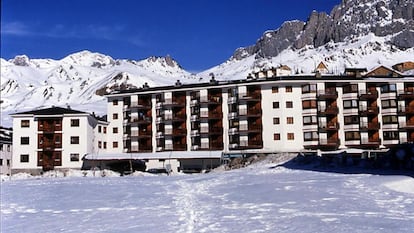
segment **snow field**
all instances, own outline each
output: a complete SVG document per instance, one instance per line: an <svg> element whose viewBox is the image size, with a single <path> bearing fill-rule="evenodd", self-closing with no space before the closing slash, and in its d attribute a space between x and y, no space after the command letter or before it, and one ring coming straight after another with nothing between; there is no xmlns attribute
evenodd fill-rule
<svg viewBox="0 0 414 233"><path fill-rule="evenodd" d="M414 227L414 193L405 187L413 185L414 179L401 176L385 176L361 174L339 174L287 169L283 167L270 168L266 165L224 172L192 175L170 176L132 176L122 177L102 176L44 178L2 181L1 208L1 232L368 232L411 232Z"/></svg>

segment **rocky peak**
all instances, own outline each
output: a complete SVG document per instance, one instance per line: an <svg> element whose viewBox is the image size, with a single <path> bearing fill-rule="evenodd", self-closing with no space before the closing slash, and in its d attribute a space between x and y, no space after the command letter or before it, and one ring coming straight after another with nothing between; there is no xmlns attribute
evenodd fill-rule
<svg viewBox="0 0 414 233"><path fill-rule="evenodd" d="M17 66L29 66L30 64L30 58L29 60L28 56L24 55L20 55L16 56L14 59L13 58L10 62Z"/></svg>
<svg viewBox="0 0 414 233"><path fill-rule="evenodd" d="M287 48L300 49L306 46L317 47L323 46L329 42L341 42L370 34L371 33L379 37L389 36L393 37L387 42L399 48L404 49L414 47L414 2L411 0L342 0L342 3L334 7L330 14L313 11L306 22L298 21L290 21L285 23L279 28L273 31L269 31L265 32L255 45L244 48L240 48L236 50L232 58L238 60L253 55L260 58L265 58L274 57Z"/></svg>
<svg viewBox="0 0 414 233"><path fill-rule="evenodd" d="M166 66L168 66L174 68L180 68L181 70L181 66L178 63L178 62L173 59L170 55L165 55L167 56L163 57L152 56L146 59L150 63L158 63L165 67Z"/></svg>

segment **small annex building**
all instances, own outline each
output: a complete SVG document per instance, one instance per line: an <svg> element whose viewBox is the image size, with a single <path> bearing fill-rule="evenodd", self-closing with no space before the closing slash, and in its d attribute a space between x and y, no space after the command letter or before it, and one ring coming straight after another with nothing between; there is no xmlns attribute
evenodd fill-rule
<svg viewBox="0 0 414 233"><path fill-rule="evenodd" d="M34 175L51 170L81 169L82 165L82 156L88 153L93 153L106 150L101 146L106 144L106 130L108 123L103 119L98 118L92 114L72 109L52 106L53 107L11 114L13 121L13 140L12 173L21 172L26 172Z"/></svg>

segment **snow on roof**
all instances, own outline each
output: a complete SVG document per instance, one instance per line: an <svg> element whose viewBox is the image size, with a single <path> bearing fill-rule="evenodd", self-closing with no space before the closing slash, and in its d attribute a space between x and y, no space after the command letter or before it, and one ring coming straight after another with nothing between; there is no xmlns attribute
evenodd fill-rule
<svg viewBox="0 0 414 233"><path fill-rule="evenodd" d="M184 159L207 158L221 158L222 151L169 151L167 152L145 153L113 153L91 154L86 154L84 158L90 160L107 160L138 159Z"/></svg>

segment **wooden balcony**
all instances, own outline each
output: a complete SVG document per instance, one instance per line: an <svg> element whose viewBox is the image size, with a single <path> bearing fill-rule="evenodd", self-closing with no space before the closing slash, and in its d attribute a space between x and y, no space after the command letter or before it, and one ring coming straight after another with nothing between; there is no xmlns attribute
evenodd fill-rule
<svg viewBox="0 0 414 233"><path fill-rule="evenodd" d="M329 138L327 139L320 139L319 142L319 148L323 150L334 150L338 149L340 142L338 138Z"/></svg>
<svg viewBox="0 0 414 233"><path fill-rule="evenodd" d="M38 131L49 132L62 131L62 125L60 124L44 124L46 123L41 124L39 123L38 127Z"/></svg>
<svg viewBox="0 0 414 233"><path fill-rule="evenodd" d="M136 126L136 125L151 124L152 122L152 117L149 117L145 116L143 117L133 118L129 119L129 122L128 120L127 125Z"/></svg>
<svg viewBox="0 0 414 233"><path fill-rule="evenodd" d="M319 127L319 130L322 131L337 131L339 128L339 123L337 122L329 122L325 124L321 124Z"/></svg>
<svg viewBox="0 0 414 233"><path fill-rule="evenodd" d="M360 147L363 148L369 148L374 149L378 148L381 144L381 139L379 138L374 138L370 137L372 138L361 138L361 143Z"/></svg>
<svg viewBox="0 0 414 233"><path fill-rule="evenodd" d="M240 95L239 98L240 101L255 102L261 101L261 95L260 90L258 91L252 92L248 92Z"/></svg>
<svg viewBox="0 0 414 233"><path fill-rule="evenodd" d="M397 92L398 96L398 99L402 100L407 99L414 99L414 88L406 88L402 90L398 90Z"/></svg>
<svg viewBox="0 0 414 233"><path fill-rule="evenodd" d="M373 100L378 98L378 91L375 89L370 89L368 90L360 90L358 94L359 99L362 100Z"/></svg>
<svg viewBox="0 0 414 233"><path fill-rule="evenodd" d="M380 128L380 124L377 122L361 122L360 125L360 129L363 130L379 130Z"/></svg>
<svg viewBox="0 0 414 233"><path fill-rule="evenodd" d="M173 135L176 136L183 136L184 134L184 137L187 133L187 129L183 128L179 129L173 129Z"/></svg>
<svg viewBox="0 0 414 233"><path fill-rule="evenodd" d="M263 130L263 128L261 124L255 124L257 125L250 124L248 125L240 125L239 128L239 132L240 134L251 133L261 133Z"/></svg>
<svg viewBox="0 0 414 233"><path fill-rule="evenodd" d="M220 119L224 116L223 115L221 111L209 111L208 114L208 118Z"/></svg>
<svg viewBox="0 0 414 233"><path fill-rule="evenodd" d="M173 144L173 150L176 151L183 151L187 150L187 145L185 144Z"/></svg>
<svg viewBox="0 0 414 233"><path fill-rule="evenodd" d="M338 93L335 88L331 88L333 89L319 90L317 93L317 97L319 100L336 99L337 99L338 95Z"/></svg>
<svg viewBox="0 0 414 233"><path fill-rule="evenodd" d="M410 120L405 122L400 122L400 128L407 129L414 129L414 120Z"/></svg>
<svg viewBox="0 0 414 233"><path fill-rule="evenodd" d="M140 100L137 102L131 102L129 106L130 109L151 109L152 105L152 104L151 100Z"/></svg>
<svg viewBox="0 0 414 233"><path fill-rule="evenodd" d="M379 108L376 106L370 106L366 107L364 106L360 106L359 110L361 115L378 115L379 111Z"/></svg>
<svg viewBox="0 0 414 233"><path fill-rule="evenodd" d="M318 110L318 114L321 115L337 115L339 112L339 110L337 106L331 106L323 107L319 106Z"/></svg>
<svg viewBox="0 0 414 233"><path fill-rule="evenodd" d="M200 101L201 104L216 105L221 104L222 102L221 94L220 96L214 95L210 95L208 96L201 96L199 101Z"/></svg>
<svg viewBox="0 0 414 233"><path fill-rule="evenodd" d="M62 144L59 142L55 142L52 140L43 140L43 142L39 142L38 145L38 149L45 150L54 150L60 148L58 149L62 148Z"/></svg>
<svg viewBox="0 0 414 233"><path fill-rule="evenodd" d="M407 107L403 106L399 106L398 110L398 114L401 115L414 114L414 106L409 106Z"/></svg>

